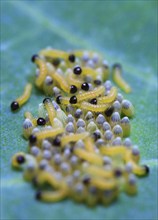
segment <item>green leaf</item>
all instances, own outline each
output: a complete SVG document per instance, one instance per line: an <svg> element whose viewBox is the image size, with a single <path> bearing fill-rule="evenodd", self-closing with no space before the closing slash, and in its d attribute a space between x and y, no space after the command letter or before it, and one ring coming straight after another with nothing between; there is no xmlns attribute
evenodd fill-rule
<svg viewBox="0 0 158 220"><path fill-rule="evenodd" d="M156 30L157 24L156 15L157 1L151 1L61 1L13 1L1 1L1 19L2 23L1 44L2 63L1 74L2 78L1 89L2 118L1 135L1 212L2 219L56 219L148 219L157 219L157 153L157 119L156 115L158 111L157 106L157 75L156 77L157 63L156 57L157 49L157 35ZM34 68L30 61L30 57L41 49L49 45L59 49L74 49L78 48L91 49L101 52L110 63L117 62L121 62L124 68L124 77L131 85L133 89L132 93L124 96L133 102L136 110L136 115L132 122L132 137L133 142L140 146L142 159L141 163L149 165L151 171L149 177L138 179L139 191L137 196L131 198L123 194L120 196L117 202L108 207L104 207L99 205L92 209L87 207L83 204L77 204L69 200L54 204L46 204L38 202L34 199L34 190L29 183L24 182L21 172L16 172L11 169L10 162L12 155L18 151L26 151L27 147L27 143L21 136L22 131L23 113L28 110L36 114L38 105L42 101L44 96L34 90L30 101L16 114L11 113L9 106L11 101L22 93L24 85L34 75Z"/></svg>

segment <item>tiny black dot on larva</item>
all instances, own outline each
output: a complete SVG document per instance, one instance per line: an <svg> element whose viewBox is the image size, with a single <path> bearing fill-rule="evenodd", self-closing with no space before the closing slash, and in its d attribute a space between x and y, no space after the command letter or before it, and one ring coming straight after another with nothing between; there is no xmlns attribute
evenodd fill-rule
<svg viewBox="0 0 158 220"><path fill-rule="evenodd" d="M38 201L39 200L41 199L42 192L41 191L37 191L35 197Z"/></svg>
<svg viewBox="0 0 158 220"><path fill-rule="evenodd" d="M33 144L37 141L37 139L35 135L31 135L29 138L30 143Z"/></svg>
<svg viewBox="0 0 158 220"><path fill-rule="evenodd" d="M111 116L114 110L114 107L112 106L106 110L105 113L106 116L109 117Z"/></svg>
<svg viewBox="0 0 158 220"><path fill-rule="evenodd" d="M32 62L36 62L35 61L39 56L36 54L32 56L31 59Z"/></svg>
<svg viewBox="0 0 158 220"><path fill-rule="evenodd" d="M76 96L72 96L69 101L71 105L72 104L76 104L77 102L77 97Z"/></svg>
<svg viewBox="0 0 158 220"><path fill-rule="evenodd" d="M61 97L63 96L57 96L56 101L58 104L61 104Z"/></svg>
<svg viewBox="0 0 158 220"><path fill-rule="evenodd" d="M46 120L45 119L40 117L40 118L37 119L37 124L40 126L42 126L46 124Z"/></svg>
<svg viewBox="0 0 158 220"><path fill-rule="evenodd" d="M146 175L148 175L150 171L149 167L147 165L143 165L143 166L145 169Z"/></svg>
<svg viewBox="0 0 158 220"><path fill-rule="evenodd" d="M13 101L10 106L12 111L15 111L19 109L19 103L15 101Z"/></svg>
<svg viewBox="0 0 158 220"><path fill-rule="evenodd" d="M97 99L93 98L95 99L90 100L90 103L94 105L97 105Z"/></svg>
<svg viewBox="0 0 158 220"><path fill-rule="evenodd" d="M73 63L75 62L75 55L74 54L70 54L69 57L69 61Z"/></svg>
<svg viewBox="0 0 158 220"><path fill-rule="evenodd" d="M22 155L18 155L16 159L19 164L23 164L25 161L25 157Z"/></svg>
<svg viewBox="0 0 158 220"><path fill-rule="evenodd" d="M70 93L73 94L77 92L77 87L75 85L71 85L70 88Z"/></svg>
<svg viewBox="0 0 158 220"><path fill-rule="evenodd" d="M89 84L86 82L85 82L81 85L81 89L85 91L88 91L89 89Z"/></svg>
<svg viewBox="0 0 158 220"><path fill-rule="evenodd" d="M78 66L73 69L74 74L79 75L83 72L82 71L81 67Z"/></svg>
<svg viewBox="0 0 158 220"><path fill-rule="evenodd" d="M43 103L50 102L51 100L51 99L47 97L48 98L44 98L43 101Z"/></svg>
<svg viewBox="0 0 158 220"><path fill-rule="evenodd" d="M112 68L114 69L119 68L117 69L122 69L122 65L120 63L116 63L114 64L113 64Z"/></svg>

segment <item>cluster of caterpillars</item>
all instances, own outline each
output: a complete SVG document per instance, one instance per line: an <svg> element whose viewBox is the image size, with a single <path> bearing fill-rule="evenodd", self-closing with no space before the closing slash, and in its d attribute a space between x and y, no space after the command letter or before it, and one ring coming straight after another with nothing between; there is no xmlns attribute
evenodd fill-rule
<svg viewBox="0 0 158 220"><path fill-rule="evenodd" d="M137 194L136 176L143 176L149 174L149 168L145 165L139 165L140 155L139 147L133 145L129 137L131 129L130 119L134 114L134 108L131 102L125 99L121 93L119 93L117 87L113 86L109 78L111 71L114 82L123 90L127 93L131 91L130 87L122 78L122 68L120 64L115 64L110 68L107 61L103 59L100 54L90 51L77 51L65 52L48 48L39 52L39 54L32 56L32 62L37 65L35 84L38 89L42 90L47 97L39 104L38 111L38 117L34 117L30 112L25 112L25 119L23 125L23 135L29 142L28 153L20 152L13 156L12 161L13 168L23 169L25 179L33 183L37 189L36 199L48 202L56 202L69 197L79 202L84 202L91 206L101 203L107 205L114 201L119 196L120 192L125 192L130 195ZM25 87L24 94L11 103L11 110L16 111L28 100L31 94L32 86L29 82Z"/></svg>

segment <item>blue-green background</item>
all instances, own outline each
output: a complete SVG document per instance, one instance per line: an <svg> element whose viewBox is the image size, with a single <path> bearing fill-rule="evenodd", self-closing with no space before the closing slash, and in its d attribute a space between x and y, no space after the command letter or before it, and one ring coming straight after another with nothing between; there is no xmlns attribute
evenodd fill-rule
<svg viewBox="0 0 158 220"><path fill-rule="evenodd" d="M53 219L109 219L113 220L118 219L145 219L149 220L157 218L157 203L158 199L157 172L157 128L157 57L157 15L157 2L145 0L141 1L137 0L133 1L31 1L1 0L1 114L2 118L1 129L1 220L7 220L14 219L18 220ZM122 193L117 202L108 207L104 207L99 205L92 209L87 207L83 204L76 204L69 200L54 204L48 204L37 202L34 198L34 190L31 185L23 181L22 173L13 171L10 166L11 156L18 151L26 151L27 147L27 142L23 140L21 135L22 131L23 113L27 110L31 110L36 115L39 102L44 98L35 89L29 102L16 114L11 113L9 107L11 101L22 93L24 86L34 73L34 67L30 61L32 54L49 45L59 49L92 49L101 52L110 63L117 62L121 62L124 68L124 77L131 85L133 89L132 93L124 96L133 102L136 110L135 118L132 121L132 141L140 146L142 158L141 162L149 165L150 169L150 173L149 177L138 179L139 192L137 196L131 198Z"/></svg>

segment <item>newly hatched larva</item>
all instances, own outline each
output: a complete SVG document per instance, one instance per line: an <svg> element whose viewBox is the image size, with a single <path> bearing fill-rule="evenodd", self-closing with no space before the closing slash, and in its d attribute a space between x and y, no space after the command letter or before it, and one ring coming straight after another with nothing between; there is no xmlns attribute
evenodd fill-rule
<svg viewBox="0 0 158 220"><path fill-rule="evenodd" d="M122 107L121 111L125 116L129 117L133 117L134 115L134 108L131 102L127 100L124 99L122 102Z"/></svg>
<svg viewBox="0 0 158 220"><path fill-rule="evenodd" d="M72 70L71 69L67 69L66 73L65 74L67 78L67 79L69 85L74 85L78 88L80 88L83 82L83 80L79 78L74 75Z"/></svg>
<svg viewBox="0 0 158 220"><path fill-rule="evenodd" d="M95 112L102 112L106 111L109 107L111 105L107 104L103 104L97 105L91 104L87 102L82 102L80 106L80 108L82 108L84 110Z"/></svg>
<svg viewBox="0 0 158 220"><path fill-rule="evenodd" d="M56 115L56 112L50 98L45 98L43 101L43 103L48 113L49 120L51 125L53 126L53 121Z"/></svg>
<svg viewBox="0 0 158 220"><path fill-rule="evenodd" d="M48 48L49 49L44 49L39 52L39 54L46 57L53 58L53 59L58 58L66 60L68 56L66 52L59 50L52 49Z"/></svg>
<svg viewBox="0 0 158 220"><path fill-rule="evenodd" d="M76 148L75 150L74 148L74 154L78 156L80 158L89 162L90 163L97 165L101 165L103 164L103 160L101 156L97 155L96 154L92 152L88 152L83 149Z"/></svg>
<svg viewBox="0 0 158 220"><path fill-rule="evenodd" d="M65 77L56 72L53 72L51 76L52 76L53 79L64 92L70 93L70 88L65 78L63 78Z"/></svg>
<svg viewBox="0 0 158 220"><path fill-rule="evenodd" d="M100 86L98 87L92 91L84 92L80 94L79 94L76 96L77 100L77 102L80 102L86 100L95 98L103 94L105 90L104 86Z"/></svg>
<svg viewBox="0 0 158 220"><path fill-rule="evenodd" d="M61 145L64 146L68 143L71 142L75 142L79 140L81 140L87 137L89 134L90 133L86 132L84 133L78 134L74 134L63 136L61 140Z"/></svg>
<svg viewBox="0 0 158 220"><path fill-rule="evenodd" d="M122 68L121 65L116 63L116 64L113 65L113 79L116 84L124 91L127 93L130 93L131 92L131 88L124 80L121 76L122 72Z"/></svg>
<svg viewBox="0 0 158 220"><path fill-rule="evenodd" d="M63 133L64 131L64 129L62 128L55 128L57 129L46 130L38 132L35 136L33 135L31 135L29 139L30 141L30 143L36 143L36 141L48 138L52 138L59 134Z"/></svg>
<svg viewBox="0 0 158 220"><path fill-rule="evenodd" d="M33 55L31 59L33 63L34 62L39 68L39 75L37 77L35 82L36 86L38 86L40 89L48 72L47 66L45 61L41 59L38 55Z"/></svg>
<svg viewBox="0 0 158 220"><path fill-rule="evenodd" d="M32 113L27 111L27 112L24 113L24 117L30 120L33 125L33 126L37 126L37 119L33 117Z"/></svg>
<svg viewBox="0 0 158 220"><path fill-rule="evenodd" d="M12 102L10 106L12 111L14 111L18 110L21 106L27 102L31 95L32 88L32 84L28 83L25 87L24 89L24 93L14 101Z"/></svg>
<svg viewBox="0 0 158 220"><path fill-rule="evenodd" d="M116 87L112 87L112 89L111 89L109 94L106 96L105 96L98 98L98 104L104 104L113 102L116 98L117 94L117 90Z"/></svg>

